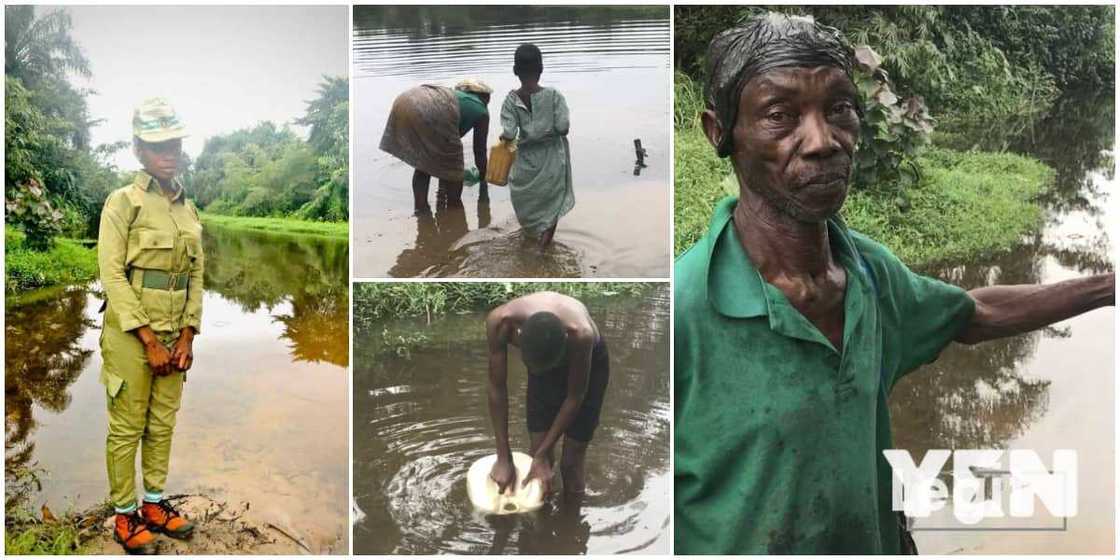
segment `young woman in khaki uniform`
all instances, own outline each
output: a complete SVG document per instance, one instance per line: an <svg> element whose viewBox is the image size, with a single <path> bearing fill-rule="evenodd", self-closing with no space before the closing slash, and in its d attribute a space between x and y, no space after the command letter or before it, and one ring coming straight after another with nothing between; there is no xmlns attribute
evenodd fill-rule
<svg viewBox="0 0 1120 560"><path fill-rule="evenodd" d="M143 167L132 183L113 192L107 199L101 215L98 243L100 278L106 297L101 345L103 360L101 379L107 392L109 422L106 455L112 505L116 512L114 536L128 552L148 552L154 540L153 530L178 538L187 537L194 527L162 497L168 471L172 435L187 370L191 367L193 338L200 330L203 284L202 230L198 215L176 178L185 129L165 100L157 98L146 100L133 114L134 150ZM138 448L140 452L144 488L142 505L136 504L135 465Z"/></svg>

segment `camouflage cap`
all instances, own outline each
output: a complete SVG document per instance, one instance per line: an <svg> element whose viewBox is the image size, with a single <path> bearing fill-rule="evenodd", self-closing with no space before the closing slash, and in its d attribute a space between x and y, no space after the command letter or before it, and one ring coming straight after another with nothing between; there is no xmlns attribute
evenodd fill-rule
<svg viewBox="0 0 1120 560"><path fill-rule="evenodd" d="M188 136L184 126L178 118L174 110L165 98L158 97L145 99L135 110L133 117L133 135L143 141L153 143L163 142Z"/></svg>

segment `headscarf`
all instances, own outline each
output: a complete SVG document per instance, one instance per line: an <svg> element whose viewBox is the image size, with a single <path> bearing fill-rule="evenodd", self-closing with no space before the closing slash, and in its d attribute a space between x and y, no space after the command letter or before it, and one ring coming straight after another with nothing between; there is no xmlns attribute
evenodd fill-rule
<svg viewBox="0 0 1120 560"><path fill-rule="evenodd" d="M736 122L740 99L744 87L753 78L775 68L833 66L840 68L850 77L852 69L853 52L837 29L817 24L811 17L791 16L770 12L752 18L744 25L721 32L710 42L707 53L707 107L714 111L723 133L716 151L720 157L727 157L732 151L732 130Z"/></svg>
<svg viewBox="0 0 1120 560"><path fill-rule="evenodd" d="M471 78L473 79L464 79L457 84L454 89L471 93L482 94L489 94L493 92L493 89L483 81Z"/></svg>

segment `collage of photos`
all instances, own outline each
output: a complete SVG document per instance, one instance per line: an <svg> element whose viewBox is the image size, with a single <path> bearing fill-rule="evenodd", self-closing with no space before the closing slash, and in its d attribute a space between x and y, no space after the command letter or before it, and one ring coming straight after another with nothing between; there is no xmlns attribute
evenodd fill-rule
<svg viewBox="0 0 1120 560"><path fill-rule="evenodd" d="M595 0L580 5L446 1L441 4L5 4L4 199L4 555L295 555L380 557L414 555L928 555L1117 554L1117 401L1114 255L1120 217L1116 195L1116 11L1114 5L706 5L687 2L614 4Z"/></svg>

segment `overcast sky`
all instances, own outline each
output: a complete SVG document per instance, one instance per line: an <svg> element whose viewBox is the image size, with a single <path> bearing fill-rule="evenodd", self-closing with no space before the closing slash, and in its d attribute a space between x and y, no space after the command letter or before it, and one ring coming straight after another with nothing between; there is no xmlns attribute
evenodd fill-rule
<svg viewBox="0 0 1120 560"><path fill-rule="evenodd" d="M199 154L206 138L269 120L282 124L303 115L324 74L346 76L348 69L348 8L344 6L125 6L105 7L65 6L73 21L72 35L90 60L92 79L73 79L77 87L89 87L98 93L87 97L92 118L105 120L92 131L94 145L131 139L131 111L144 98L162 95L171 101L191 136L184 140L184 150L193 158ZM112 160L124 170L138 167L130 150L122 150ZM53 9L46 6L36 6L37 12Z"/></svg>

